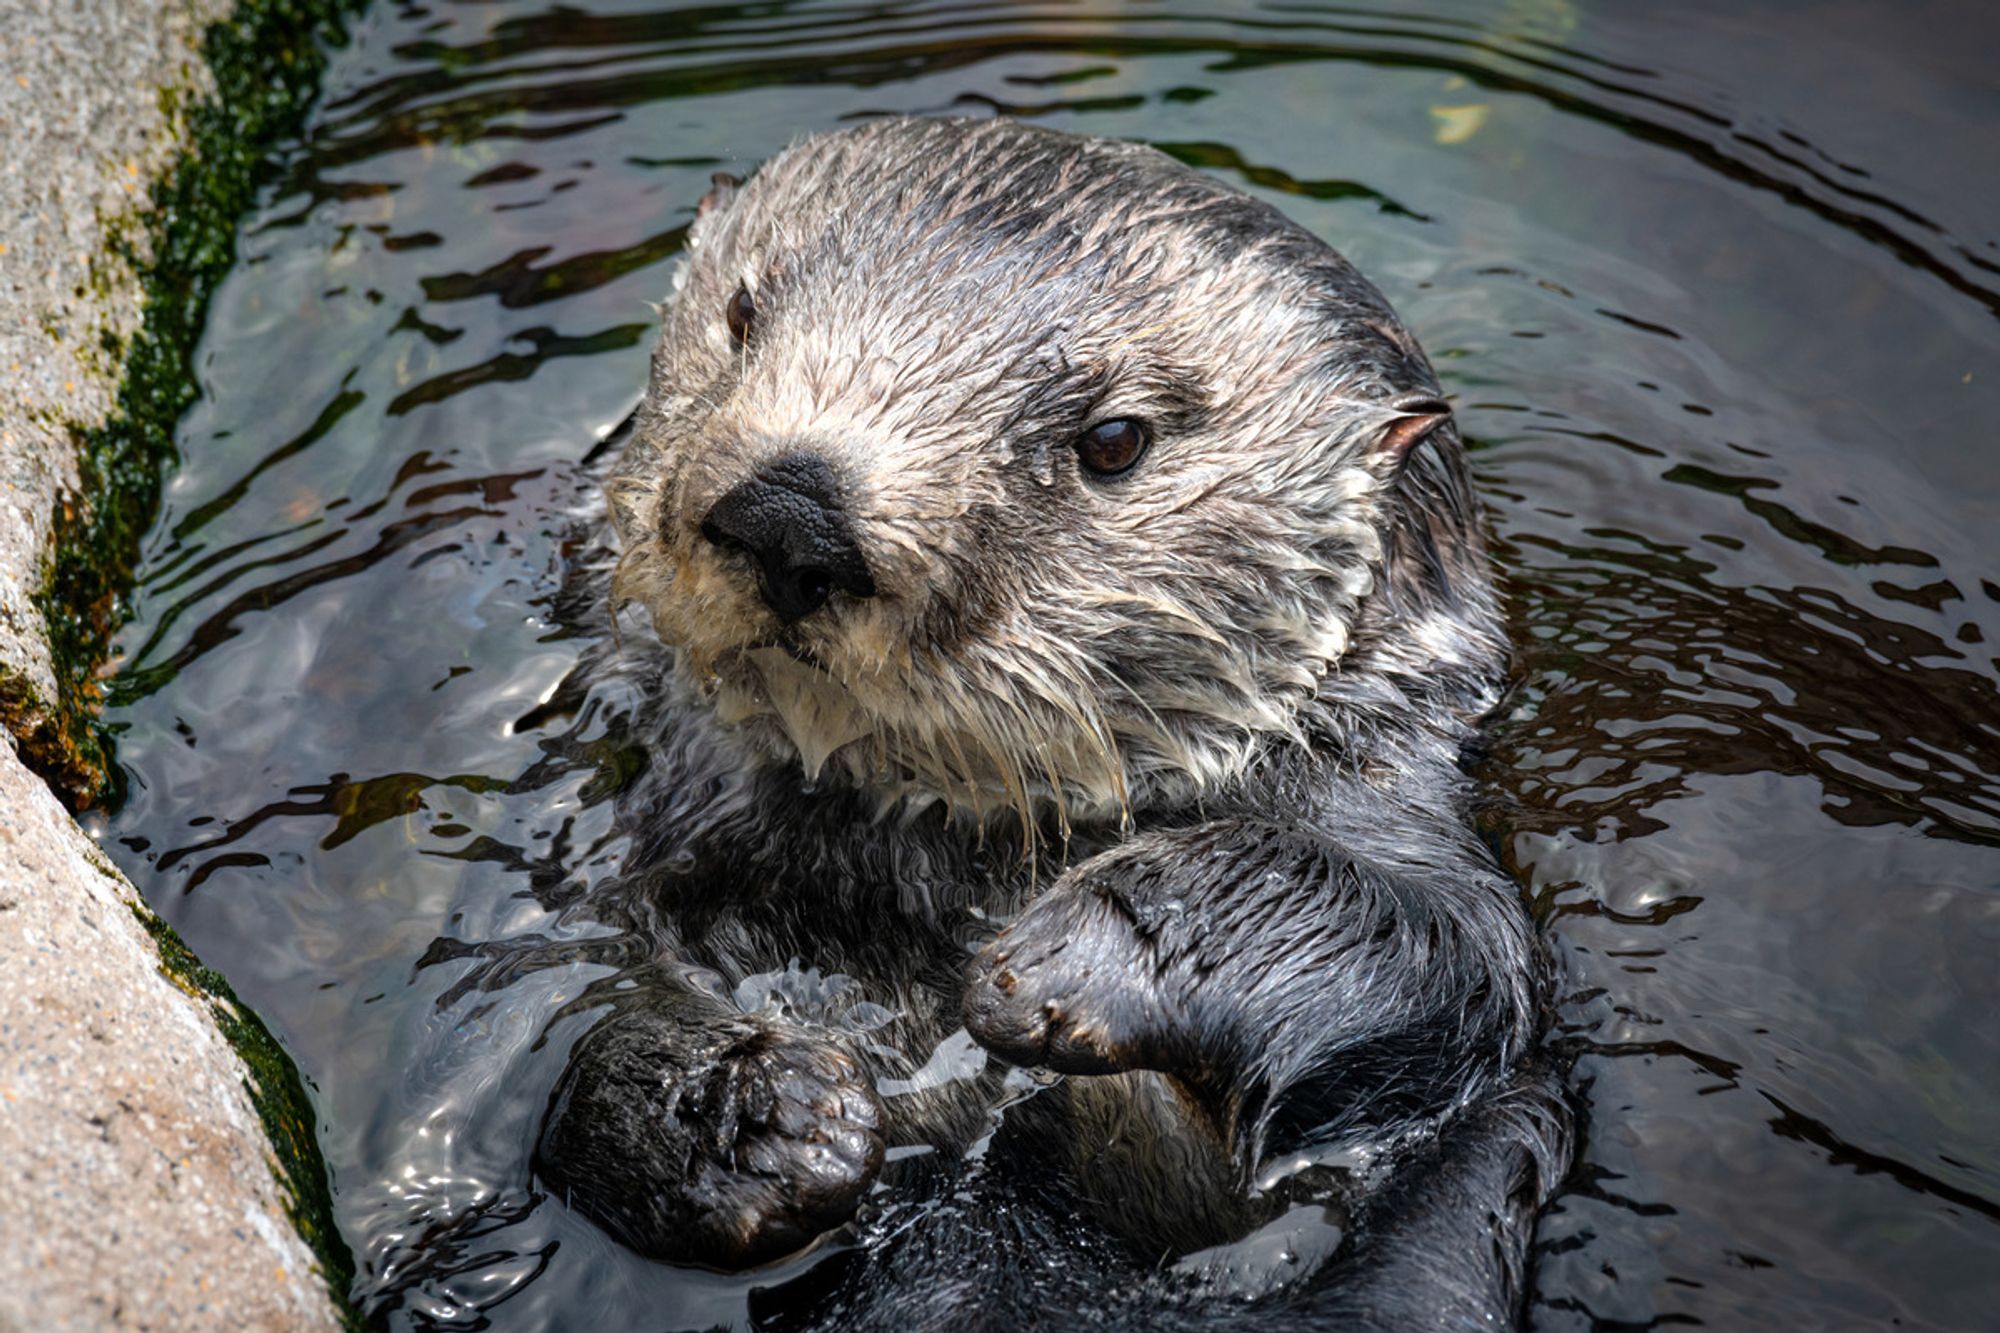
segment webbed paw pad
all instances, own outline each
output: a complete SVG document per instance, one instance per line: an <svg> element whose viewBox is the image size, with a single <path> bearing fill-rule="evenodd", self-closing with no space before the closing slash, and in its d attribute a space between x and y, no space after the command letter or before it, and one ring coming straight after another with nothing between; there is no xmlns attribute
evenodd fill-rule
<svg viewBox="0 0 2000 1333"><path fill-rule="evenodd" d="M873 1088L847 1054L813 1037L758 1030L719 1035L708 1049L689 1051L686 1033L669 1021L641 1011L608 1019L580 1043L550 1105L537 1157L539 1170L571 1203L637 1251L656 1258L736 1268L782 1256L850 1218L882 1165L884 1114Z"/></svg>

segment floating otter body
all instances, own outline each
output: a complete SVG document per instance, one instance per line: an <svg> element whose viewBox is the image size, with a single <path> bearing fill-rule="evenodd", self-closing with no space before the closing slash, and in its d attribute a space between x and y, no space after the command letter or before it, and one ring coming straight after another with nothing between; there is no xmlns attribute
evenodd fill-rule
<svg viewBox="0 0 2000 1333"><path fill-rule="evenodd" d="M1545 966L1516 894L1470 829L1461 755L1501 685L1503 638L1455 431L1431 370L1382 297L1333 251L1265 205L1147 149L1008 123L895 119L808 139L702 201L642 406L607 491L622 553L606 597L644 606L662 643L626 645L595 668L640 679L646 766L619 797L631 848L613 895L646 947L572 1056L545 1118L537 1166L559 1195L643 1253L726 1268L774 1259L839 1226L854 1243L761 1311L768 1324L1172 1327L1228 1320L1413 1328L1516 1317L1528 1229L1568 1151L1559 1102L1531 1070Z"/></svg>

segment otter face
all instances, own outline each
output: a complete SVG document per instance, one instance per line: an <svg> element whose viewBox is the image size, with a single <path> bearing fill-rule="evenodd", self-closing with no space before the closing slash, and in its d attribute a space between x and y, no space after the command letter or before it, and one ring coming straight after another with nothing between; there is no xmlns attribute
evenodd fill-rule
<svg viewBox="0 0 2000 1333"><path fill-rule="evenodd" d="M1429 370L1380 297L1332 251L1267 207L1149 150L998 121L891 120L801 141L740 186L721 177L693 229L636 429L609 493L624 553L614 591L642 603L676 656L677 676L778 760L836 772L891 797L933 798L974 810L1101 820L1196 796L1239 775L1263 745L1304 738L1323 682L1340 669L1384 562L1388 496L1404 453L1448 418Z"/></svg>

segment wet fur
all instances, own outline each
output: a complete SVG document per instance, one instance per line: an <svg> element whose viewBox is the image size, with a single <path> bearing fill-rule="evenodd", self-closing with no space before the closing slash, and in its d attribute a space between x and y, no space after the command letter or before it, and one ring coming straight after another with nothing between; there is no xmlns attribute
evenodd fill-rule
<svg viewBox="0 0 2000 1333"><path fill-rule="evenodd" d="M603 905L639 948L557 1088L537 1159L542 1176L630 1245L675 1260L735 1266L774 1257L850 1217L843 1254L759 1303L770 1326L939 1327L1271 1325L1410 1328L1513 1321L1532 1219L1567 1157L1567 1118L1534 1059L1545 964L1516 894L1472 832L1461 759L1502 680L1502 641L1474 506L1432 371L1380 296L1328 247L1264 205L1148 150L1002 122L893 120L808 140L706 200L664 320L651 386L606 492L622 552L601 602L637 602L660 636L593 659L591 675L636 685L645 768L618 798L632 848ZM701 514L760 464L804 446L831 460L879 591L783 627L763 608L750 573L698 539ZM1082 476L1067 441L1114 415L1154 421L1158 441L1132 477L1102 483ZM1228 1245L1303 1216L1340 1245L1231 1286ZM722 310L739 283L757 297L748 345L731 341Z"/></svg>

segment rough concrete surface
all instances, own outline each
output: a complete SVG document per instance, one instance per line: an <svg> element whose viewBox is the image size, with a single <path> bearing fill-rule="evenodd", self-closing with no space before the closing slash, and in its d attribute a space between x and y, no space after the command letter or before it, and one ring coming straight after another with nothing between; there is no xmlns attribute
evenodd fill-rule
<svg viewBox="0 0 2000 1333"><path fill-rule="evenodd" d="M207 998L185 992L163 974L131 885L113 870L0 731L0 1329L308 1330L339 1325L311 1254L289 1222L241 1062L218 1030ZM231 10L231 0L0 0L0 687L45 707L56 696L43 625L31 599L44 580L53 517L76 476L72 427L101 424L114 402L120 348L139 324L140 285L107 244L106 228L130 217L183 146L170 109L211 88L195 44L203 27Z"/></svg>
<svg viewBox="0 0 2000 1333"><path fill-rule="evenodd" d="M337 1325L328 1294L285 1212L241 1065L210 1017L207 997L186 993L160 972L155 945L136 914L138 895L77 828L47 788L0 745L0 972L0 1266L0 1326L29 1329L307 1329Z"/></svg>
<svg viewBox="0 0 2000 1333"><path fill-rule="evenodd" d="M119 359L106 346L123 347L140 323L140 287L133 271L110 255L105 228L132 213L183 147L182 128L167 111L213 89L196 44L203 27L230 12L234 0L0 0L0 677L12 674L34 701L15 725L21 735L37 724L57 694L40 615L30 599L41 585L53 520L62 492L77 482L70 426L100 425L110 412L117 387Z"/></svg>

